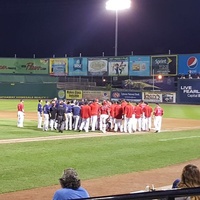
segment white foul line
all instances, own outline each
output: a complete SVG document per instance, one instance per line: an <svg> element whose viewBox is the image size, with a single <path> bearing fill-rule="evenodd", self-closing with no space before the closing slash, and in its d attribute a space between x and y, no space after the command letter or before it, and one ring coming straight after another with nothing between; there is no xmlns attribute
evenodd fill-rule
<svg viewBox="0 0 200 200"><path fill-rule="evenodd" d="M163 139L158 140L160 141L166 141L175 140L188 139L195 138L199 138L200 136L191 136L189 137L185 137L175 138Z"/></svg>

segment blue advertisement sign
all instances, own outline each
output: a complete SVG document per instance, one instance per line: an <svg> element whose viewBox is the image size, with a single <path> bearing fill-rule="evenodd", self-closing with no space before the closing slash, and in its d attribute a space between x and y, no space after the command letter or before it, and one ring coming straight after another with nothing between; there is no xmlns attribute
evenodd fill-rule
<svg viewBox="0 0 200 200"><path fill-rule="evenodd" d="M178 103L188 103L192 104L193 103L200 104L200 80L198 79L179 79L178 82Z"/></svg>
<svg viewBox="0 0 200 200"><path fill-rule="evenodd" d="M140 101L142 98L142 92L137 92L121 91L112 91L111 94L111 100L115 100L115 101L123 99L130 101Z"/></svg>
<svg viewBox="0 0 200 200"><path fill-rule="evenodd" d="M130 56L129 59L129 76L150 76L150 56Z"/></svg>
<svg viewBox="0 0 200 200"><path fill-rule="evenodd" d="M69 58L69 76L87 76L87 58L79 57L75 58Z"/></svg>
<svg viewBox="0 0 200 200"><path fill-rule="evenodd" d="M186 55L179 55L178 58L178 73L180 74L184 74L184 75L188 74L189 71L192 74L196 74L200 73L200 54L188 54Z"/></svg>

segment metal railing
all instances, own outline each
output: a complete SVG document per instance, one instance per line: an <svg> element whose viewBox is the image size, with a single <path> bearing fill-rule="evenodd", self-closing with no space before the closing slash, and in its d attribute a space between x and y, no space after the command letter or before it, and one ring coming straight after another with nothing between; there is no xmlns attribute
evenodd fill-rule
<svg viewBox="0 0 200 200"><path fill-rule="evenodd" d="M155 199L170 200L175 199L175 197L182 197L197 196L199 195L200 197L200 187L195 187L197 188L187 188L181 189L163 190L145 192L141 192L126 194L115 195L94 197L88 198L86 199L99 200L106 200L110 199L115 200L123 200L121 199L130 200L135 200L133 199L142 200L151 200Z"/></svg>

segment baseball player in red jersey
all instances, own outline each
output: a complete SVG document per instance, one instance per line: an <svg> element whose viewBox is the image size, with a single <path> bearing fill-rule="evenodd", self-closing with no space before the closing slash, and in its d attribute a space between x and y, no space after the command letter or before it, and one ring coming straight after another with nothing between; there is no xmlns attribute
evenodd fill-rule
<svg viewBox="0 0 200 200"><path fill-rule="evenodd" d="M100 106L98 102L98 99L97 99L93 100L94 101L90 104L91 112L91 130L94 131L96 130L97 124L97 119L99 111Z"/></svg>
<svg viewBox="0 0 200 200"><path fill-rule="evenodd" d="M115 119L114 115L114 111L116 106L117 105L115 101L112 101L112 103L110 107L110 119L111 127L110 127L112 131L114 129Z"/></svg>
<svg viewBox="0 0 200 200"><path fill-rule="evenodd" d="M143 113L141 117L141 127L143 131L146 130L146 121L144 113L144 109L146 106L146 105L142 99L139 104L139 105L142 109Z"/></svg>
<svg viewBox="0 0 200 200"><path fill-rule="evenodd" d="M136 126L138 131L140 132L141 130L141 118L143 114L143 112L141 107L137 102L136 104L134 112L135 111Z"/></svg>
<svg viewBox="0 0 200 200"><path fill-rule="evenodd" d="M17 106L17 110L18 110L17 114L18 118L17 127L23 127L24 125L23 126L24 120L24 103L23 105L24 101L21 99L19 104Z"/></svg>
<svg viewBox="0 0 200 200"><path fill-rule="evenodd" d="M128 101L127 100L127 104L124 109L124 131L126 134L128 128L128 132L130 133L132 132L132 128L133 118L134 110L132 104Z"/></svg>
<svg viewBox="0 0 200 200"><path fill-rule="evenodd" d="M100 131L103 131L101 132L106 133L106 121L107 119L110 115L110 110L108 105L106 101L103 101L102 105L99 110L100 112Z"/></svg>
<svg viewBox="0 0 200 200"><path fill-rule="evenodd" d="M163 107L162 109L159 104L160 103L156 103L156 107L154 109L154 124L156 132L155 130L156 134L157 133L161 131L162 117L164 113Z"/></svg>
<svg viewBox="0 0 200 200"><path fill-rule="evenodd" d="M84 105L81 106L81 114L80 112L81 116L81 120L82 118L81 124L79 130L80 131L82 131L84 128L85 132L89 132L89 125L91 114L91 110L90 105L89 107L87 100L84 104Z"/></svg>
<svg viewBox="0 0 200 200"><path fill-rule="evenodd" d="M114 112L115 122L114 131L117 132L119 127L121 133L122 131L123 133L123 126L122 121L123 111L120 101L118 101L116 106L115 107Z"/></svg>
<svg viewBox="0 0 200 200"><path fill-rule="evenodd" d="M146 101L146 105L143 110L145 119L145 127L146 129L144 130L149 131L151 130L151 125L152 121L151 118L153 110L151 106L149 106L149 105Z"/></svg>
<svg viewBox="0 0 200 200"><path fill-rule="evenodd" d="M122 121L123 130L125 125L127 128L127 124L125 120L124 119L124 114L125 106L127 105L127 101L124 99L122 99L121 103L122 109L122 113L123 111L122 116L123 114Z"/></svg>

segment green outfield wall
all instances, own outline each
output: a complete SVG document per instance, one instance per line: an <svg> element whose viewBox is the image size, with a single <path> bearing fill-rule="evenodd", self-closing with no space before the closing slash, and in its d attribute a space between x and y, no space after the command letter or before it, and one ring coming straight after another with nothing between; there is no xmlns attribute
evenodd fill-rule
<svg viewBox="0 0 200 200"><path fill-rule="evenodd" d="M40 99L38 98L45 99L51 99L57 96L57 87L56 83L0 83L0 98L7 98L11 99L18 98L22 98L27 99L25 98L36 99Z"/></svg>

